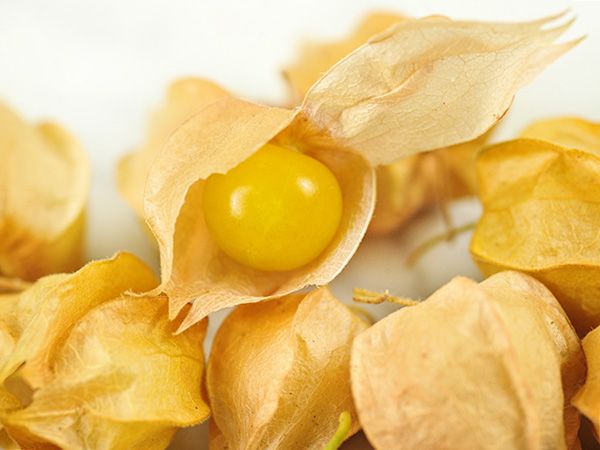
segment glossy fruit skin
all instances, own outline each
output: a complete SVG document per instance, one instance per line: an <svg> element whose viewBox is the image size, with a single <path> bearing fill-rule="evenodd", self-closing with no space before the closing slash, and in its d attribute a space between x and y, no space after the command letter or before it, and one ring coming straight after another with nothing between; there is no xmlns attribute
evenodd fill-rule
<svg viewBox="0 0 600 450"><path fill-rule="evenodd" d="M301 267L315 260L331 242L340 225L343 208L342 191L334 174L321 162L294 149L267 143L249 158L225 174L213 174L206 180L203 196L203 206L204 218L212 236L222 251L236 261L246 266L263 271L287 271Z"/></svg>

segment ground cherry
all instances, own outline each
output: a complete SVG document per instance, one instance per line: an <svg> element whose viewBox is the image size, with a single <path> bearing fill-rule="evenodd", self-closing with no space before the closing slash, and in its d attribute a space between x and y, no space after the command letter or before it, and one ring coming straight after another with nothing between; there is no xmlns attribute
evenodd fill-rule
<svg viewBox="0 0 600 450"><path fill-rule="evenodd" d="M294 149L267 144L246 160L225 174L213 174L206 180L203 197L204 217L211 234L223 252L241 264L264 271L283 271L298 268L316 259L331 242L339 227L342 214L342 193L335 175L321 162Z"/></svg>

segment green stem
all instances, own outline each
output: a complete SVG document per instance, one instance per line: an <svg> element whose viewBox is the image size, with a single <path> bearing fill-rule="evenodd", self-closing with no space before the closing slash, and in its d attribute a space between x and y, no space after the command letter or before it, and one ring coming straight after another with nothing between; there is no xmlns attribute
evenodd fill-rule
<svg viewBox="0 0 600 450"><path fill-rule="evenodd" d="M339 419L339 425L334 435L331 439L326 445L323 450L337 450L348 436L351 426L351 417L349 411L345 411L340 414Z"/></svg>

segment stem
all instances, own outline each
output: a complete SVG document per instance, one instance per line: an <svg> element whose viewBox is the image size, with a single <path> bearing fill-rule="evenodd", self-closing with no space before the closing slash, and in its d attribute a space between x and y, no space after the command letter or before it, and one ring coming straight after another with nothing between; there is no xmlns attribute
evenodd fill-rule
<svg viewBox="0 0 600 450"><path fill-rule="evenodd" d="M337 450L348 436L351 426L351 417L349 411L345 411L340 414L339 419L339 424L337 429L334 435L326 445L323 450Z"/></svg>
<svg viewBox="0 0 600 450"><path fill-rule="evenodd" d="M388 302L404 306L413 306L419 304L420 301L408 298L404 298L393 296L387 290L381 293L359 288L355 288L353 292L353 300L360 303L375 304L379 304L384 302Z"/></svg>
<svg viewBox="0 0 600 450"><path fill-rule="evenodd" d="M410 267L415 265L424 255L441 243L451 241L458 235L471 230L475 228L477 222L470 222L459 227L450 229L444 232L434 236L420 243L409 255L406 260L406 265Z"/></svg>

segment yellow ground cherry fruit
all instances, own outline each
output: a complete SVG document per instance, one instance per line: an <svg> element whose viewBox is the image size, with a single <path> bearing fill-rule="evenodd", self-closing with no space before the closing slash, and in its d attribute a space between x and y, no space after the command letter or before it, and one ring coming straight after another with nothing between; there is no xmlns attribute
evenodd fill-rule
<svg viewBox="0 0 600 450"><path fill-rule="evenodd" d="M267 144L246 160L225 174L213 174L206 181L203 197L204 217L211 234L223 252L241 264L264 271L283 271L298 268L316 259L331 242L340 224L343 206L341 189L335 175L323 164L317 160L293 149L271 144Z"/></svg>

